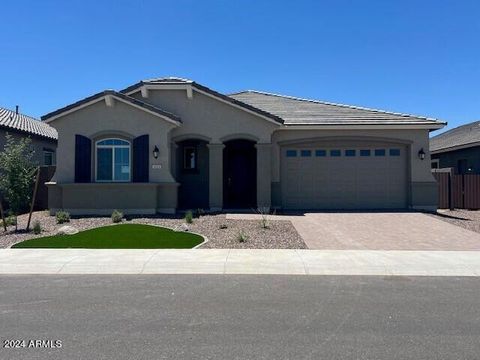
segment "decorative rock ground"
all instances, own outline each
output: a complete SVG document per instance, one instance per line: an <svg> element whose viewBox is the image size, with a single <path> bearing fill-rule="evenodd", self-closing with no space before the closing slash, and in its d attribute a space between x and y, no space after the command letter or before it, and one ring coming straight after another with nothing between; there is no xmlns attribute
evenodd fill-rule
<svg viewBox="0 0 480 360"><path fill-rule="evenodd" d="M269 221L270 229L262 229L260 221L256 220L227 220L225 214L207 215L193 218L193 224L188 224L188 231L206 236L210 240L199 248L249 248L272 249L303 249L307 247L293 226L290 221ZM48 212L42 211L33 213L32 222L39 221L43 230L41 235L36 235L32 233L19 232L15 233L13 226L5 233L0 230L0 247L7 247L15 243L40 236L48 236L56 234L58 227L54 216L49 216ZM143 217L128 217L123 223L136 223L153 225L176 229L185 223L183 218L172 216L155 216ZM86 217L78 218L72 217L69 224L80 231L113 224L110 217ZM19 229L25 229L28 218L28 214L19 216ZM238 235L241 231L248 237L246 242L238 242Z"/></svg>

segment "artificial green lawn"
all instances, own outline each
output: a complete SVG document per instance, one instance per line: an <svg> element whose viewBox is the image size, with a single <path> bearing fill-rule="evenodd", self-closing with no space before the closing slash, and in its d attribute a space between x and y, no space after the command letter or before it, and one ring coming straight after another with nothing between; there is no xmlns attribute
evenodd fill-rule
<svg viewBox="0 0 480 360"><path fill-rule="evenodd" d="M58 235L38 238L27 240L12 246L12 248L85 248L108 249L129 249L174 248L178 249L183 248L192 248L203 242L203 238L198 235L185 232L176 232L166 228L154 226L138 224L121 224L101 227L83 231L73 235Z"/></svg>

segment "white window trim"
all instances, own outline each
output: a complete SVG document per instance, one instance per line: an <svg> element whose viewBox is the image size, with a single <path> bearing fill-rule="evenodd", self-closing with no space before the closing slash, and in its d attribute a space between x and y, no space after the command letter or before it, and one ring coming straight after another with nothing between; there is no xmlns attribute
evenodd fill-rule
<svg viewBox="0 0 480 360"><path fill-rule="evenodd" d="M124 183L131 182L132 170L132 152L131 141L120 138L103 138L95 142L95 181L101 183ZM129 148L129 168L130 168L128 180L114 180L115 172L115 152L114 148ZM108 148L112 149L112 180L98 180L98 154L97 149L101 148ZM118 140L128 142L129 145L97 145L101 142L106 140Z"/></svg>

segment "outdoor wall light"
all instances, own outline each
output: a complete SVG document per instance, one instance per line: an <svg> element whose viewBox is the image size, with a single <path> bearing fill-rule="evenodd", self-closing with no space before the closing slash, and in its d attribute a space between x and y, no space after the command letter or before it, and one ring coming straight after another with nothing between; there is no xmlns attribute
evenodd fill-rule
<svg viewBox="0 0 480 360"><path fill-rule="evenodd" d="M159 150L157 146L155 145L153 152L153 156L156 160L158 158L159 154Z"/></svg>
<svg viewBox="0 0 480 360"><path fill-rule="evenodd" d="M418 153L418 156L420 160L424 160L425 158L425 153L422 147Z"/></svg>

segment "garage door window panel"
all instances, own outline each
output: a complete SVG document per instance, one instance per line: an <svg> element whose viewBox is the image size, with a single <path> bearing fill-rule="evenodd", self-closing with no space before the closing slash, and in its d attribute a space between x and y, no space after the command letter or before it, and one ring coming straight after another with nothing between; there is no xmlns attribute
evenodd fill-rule
<svg viewBox="0 0 480 360"><path fill-rule="evenodd" d="M333 157L340 157L341 155L341 150L340 150L334 149L336 150L330 150L330 156Z"/></svg>
<svg viewBox="0 0 480 360"><path fill-rule="evenodd" d="M389 151L389 155L392 156L400 156L400 149L390 149Z"/></svg>
<svg viewBox="0 0 480 360"><path fill-rule="evenodd" d="M355 157L356 155L356 150L350 149L346 150L345 151L345 156L348 157Z"/></svg>
<svg viewBox="0 0 480 360"><path fill-rule="evenodd" d="M297 155L297 151L295 150L287 150L286 152L286 156L289 157L296 157Z"/></svg>
<svg viewBox="0 0 480 360"><path fill-rule="evenodd" d="M360 150L360 156L363 157L367 157L371 156L371 150L367 149L364 149Z"/></svg>
<svg viewBox="0 0 480 360"><path fill-rule="evenodd" d="M386 153L385 149L375 149L375 153L374 151L376 157L383 157L387 154Z"/></svg>
<svg viewBox="0 0 480 360"><path fill-rule="evenodd" d="M311 150L301 150L301 157L311 157Z"/></svg>

